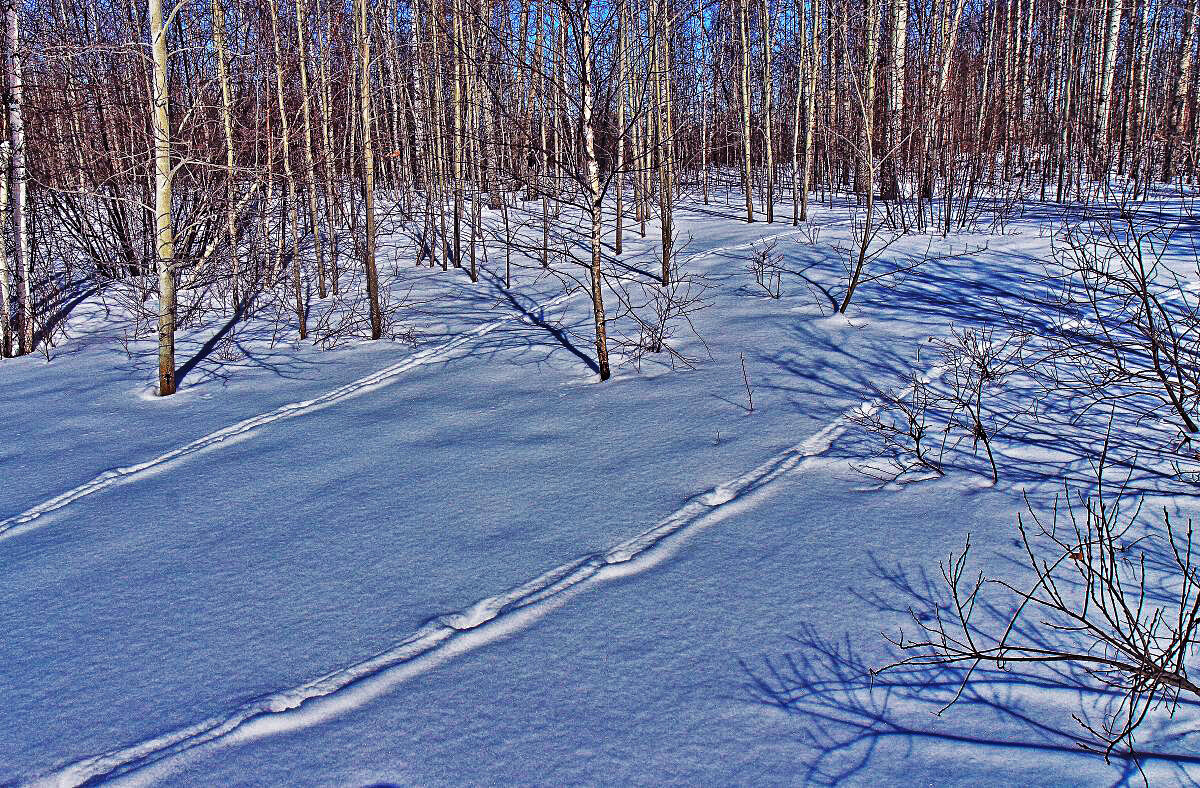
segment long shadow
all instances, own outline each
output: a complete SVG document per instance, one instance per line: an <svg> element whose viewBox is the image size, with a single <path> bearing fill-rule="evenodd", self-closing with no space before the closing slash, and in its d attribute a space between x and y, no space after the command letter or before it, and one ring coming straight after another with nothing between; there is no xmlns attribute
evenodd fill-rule
<svg viewBox="0 0 1200 788"><path fill-rule="evenodd" d="M233 314L220 329L203 343L196 353L177 369L177 384L182 382L201 362L208 358L224 338L230 334L236 325L244 319L258 295L260 291L255 291L246 295L236 307Z"/></svg>
<svg viewBox="0 0 1200 788"><path fill-rule="evenodd" d="M1098 744L1083 726L1097 727L1100 718L1119 708L1121 693L1070 663L1011 663L1002 669L953 665L906 665L880 672L872 671L901 657L893 648L868 659L848 636L831 639L809 624L792 637L796 650L740 664L747 678L742 696L801 718L805 723L806 782L833 784L864 776L885 740L899 740L910 747L918 741L990 750L1007 750L1101 759L1094 751ZM1170 717L1162 709L1139 728L1137 750L1117 748L1109 755L1118 785L1143 774L1146 767L1163 767L1177 779L1192 783L1200 774L1200 754L1196 753L1195 726L1186 723L1200 716L1200 702L1185 697ZM856 596L880 610L892 612L899 618L946 616L955 620L950 600L926 572L886 567L872 555L873 571L883 590ZM980 606L975 613L1002 627L1009 620L1005 610ZM1053 648L1038 631L1026 630L1021 635L1044 647ZM1056 637L1071 637L1071 630L1059 630Z"/></svg>
<svg viewBox="0 0 1200 788"><path fill-rule="evenodd" d="M575 346L566 332L558 325L546 321L540 308L536 313L525 306L513 291L503 287L501 282L488 272L487 277L494 280L493 283L502 295L505 301L523 316L530 325L548 332L560 345L587 365L592 372L599 374L599 368L596 362L588 355Z"/></svg>
<svg viewBox="0 0 1200 788"><path fill-rule="evenodd" d="M98 292L98 287L94 284L82 279L68 284L58 299L57 303L42 325L34 329L34 346L37 347L52 337L54 332L70 315L75 309L88 298ZM43 313L48 305L38 305L38 311Z"/></svg>
<svg viewBox="0 0 1200 788"><path fill-rule="evenodd" d="M1097 745L1061 708L1073 699L1083 722L1112 709L1121 697L1093 676L1068 664L1030 667L1010 663L1006 670L976 669L964 687L967 670L952 665L911 666L874 676L870 669L895 660L896 653L870 665L847 638L829 639L810 626L794 638L798 651L743 666L749 679L744 690L753 699L804 719L812 756L806 764L808 782L835 782L860 778L886 740L943 742L959 746L1094 757L1080 749ZM857 356L821 324L803 318L792 325L790 346L768 349L758 357L784 373L759 386L773 387L802 400L864 398L890 380L901 384L911 370L931 367L937 357L914 363L913 352L930 335L952 324L960 329L1024 330L1038 337L1064 336L1064 322L1078 317L1052 296L1046 277L1036 276L1040 261L1025 253L1003 249L935 263L885 286L873 285L862 291L852 312L894 322L896 341ZM1168 464L1183 457L1164 448L1164 429L1147 421L1148 395L1121 394L1100 408L1090 408L1076 392L1048 390L1029 379L1015 379L999 393L992 407L1019 413L1036 396L1038 411L997 439L1002 484L1062 491L1064 482L1095 482L1090 467L1115 422L1121 429L1122 451L1108 454L1132 494L1169 494L1188 501L1200 494L1200 485L1185 486ZM1194 783L1200 774L1195 727L1157 718L1140 728L1138 749L1112 752L1115 782L1127 782L1142 776L1142 768L1164 768L1180 781ZM929 617L949 610L936 585L926 574L885 567L876 560L874 573L887 591L856 595L873 608L907 618L913 609ZM852 458L869 456L871 441L851 431L834 449ZM921 723L957 698L947 715L962 714L970 721L956 730ZM1152 585L1146 599L1169 603L1177 589ZM969 440L956 459L960 466L982 471L978 456L972 460ZM814 271L813 279L836 289L839 273L829 268ZM1168 574L1172 565L1169 555L1148 555L1146 564ZM1200 715L1200 703L1187 699L1177 711L1188 721ZM1005 624L1005 611L980 606L980 613ZM1191 219L1180 226L1179 233L1197 231ZM1022 636L1038 637L1037 630L1023 629ZM1165 212L1157 218L1180 219Z"/></svg>
<svg viewBox="0 0 1200 788"><path fill-rule="evenodd" d="M874 346L857 356L821 324L800 319L789 328L793 341L766 350L757 358L784 373L763 384L797 399L827 397L864 399L885 390L890 380L897 391L913 371L924 371L939 360L936 353L918 362L920 348L931 349L925 339L952 326L960 330L995 330L998 336L1019 333L1035 338L1034 351L1048 358L1057 346L1074 346L1091 353L1108 352L1085 333L1067 327L1082 316L1057 297L1048 272L1038 272L1044 262L1023 251L991 250L929 263L909 275L863 288L850 313L894 324L896 341ZM1154 420L1171 420L1155 390L1146 387L1114 389L1097 402L1095 393L1057 383L1046 367L1030 376L1016 376L991 389L988 413L1020 416L992 437L1004 484L1060 486L1064 481L1088 482L1091 462L1104 445L1111 421L1121 441L1109 455L1110 464L1131 472L1130 489L1134 492L1200 496L1200 484L1189 483L1179 469L1200 474L1200 456L1183 443L1175 447L1171 428ZM805 268L804 285L824 294L836 292L838 273L829 266L817 269ZM966 440L948 466L981 473L977 441ZM866 459L872 447L861 441L848 455ZM1137 363L1136 338L1130 338L1125 357ZM946 419L952 414L930 412Z"/></svg>

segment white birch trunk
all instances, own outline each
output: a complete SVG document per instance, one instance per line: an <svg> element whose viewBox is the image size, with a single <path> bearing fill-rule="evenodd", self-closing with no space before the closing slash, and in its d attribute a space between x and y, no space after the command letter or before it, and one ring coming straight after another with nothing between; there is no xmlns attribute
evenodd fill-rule
<svg viewBox="0 0 1200 788"><path fill-rule="evenodd" d="M167 35L164 25L162 0L148 0L148 10L153 69L151 107L154 149L156 250L159 286L158 338L159 342L159 396L173 395L176 390L174 340L176 308L174 270L174 230L172 220L172 182L169 99L167 79L168 70ZM10 23L10 42L14 36L14 27Z"/></svg>
<svg viewBox="0 0 1200 788"><path fill-rule="evenodd" d="M606 321L601 270L602 251L601 246L601 220L602 198L598 163L596 155L593 113L593 59L590 17L590 2L584 2L580 14L580 45L581 51L580 88L581 92L580 123L583 140L584 174L587 191L591 231L590 241L591 255L590 269L598 368L601 382L611 377L606 338Z"/></svg>
<svg viewBox="0 0 1200 788"><path fill-rule="evenodd" d="M221 111L222 124L225 142L226 164L226 231L230 248L232 275L232 300L236 309L239 303L240 257L238 246L237 216L235 194L236 187L232 97L228 66L228 58L223 0L212 0L213 28L213 38L217 56L218 76L222 100Z"/></svg>
<svg viewBox="0 0 1200 788"><path fill-rule="evenodd" d="M12 357L13 351L13 330L11 310L12 285L10 277L7 245L0 235L0 358ZM8 225L9 206L9 185L7 175L11 160L11 144L4 140L0 145L0 229Z"/></svg>
<svg viewBox="0 0 1200 788"><path fill-rule="evenodd" d="M1102 172L1107 165L1107 147L1109 140L1109 130L1118 40L1123 9L1123 0L1110 0L1104 43L1096 120L1096 158L1097 174L1107 174Z"/></svg>
<svg viewBox="0 0 1200 788"><path fill-rule="evenodd" d="M376 218L375 214L374 153L372 133L371 74L371 52L368 19L367 0L356 0L356 28L358 33L359 75L359 103L360 107L364 180L363 185L366 220L366 241L364 245L364 265L370 310L371 340L378 340L382 335L382 322L377 271L375 258L376 244Z"/></svg>
<svg viewBox="0 0 1200 788"><path fill-rule="evenodd" d="M741 126L743 149L743 186L746 205L747 223L753 223L754 217L751 160L751 97L749 81L750 63L747 4L750 0L736 0L738 7L738 17L740 40L740 55L741 59L740 70Z"/></svg>
<svg viewBox="0 0 1200 788"><path fill-rule="evenodd" d="M9 95L8 116L11 144L12 216L15 239L15 252L14 269L21 273L21 316L19 352L23 354L33 352L34 332L32 282L32 267L28 229L26 148L23 113L23 71L20 51L19 18L18 0L5 0L5 21L8 56L6 64L6 79Z"/></svg>
<svg viewBox="0 0 1200 788"><path fill-rule="evenodd" d="M765 206L766 221L773 224L774 198L773 112L772 59L773 40L770 16L770 0L760 0L760 32L763 44L762 81L764 137L764 161L766 185Z"/></svg>

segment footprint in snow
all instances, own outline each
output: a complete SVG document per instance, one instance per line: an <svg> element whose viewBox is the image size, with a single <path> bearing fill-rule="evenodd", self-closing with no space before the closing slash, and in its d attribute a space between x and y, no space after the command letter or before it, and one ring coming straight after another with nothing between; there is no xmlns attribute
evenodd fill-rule
<svg viewBox="0 0 1200 788"><path fill-rule="evenodd" d="M722 505L727 503L735 497L735 493L732 488L722 487L718 487L703 496L701 500L705 505L713 507Z"/></svg>

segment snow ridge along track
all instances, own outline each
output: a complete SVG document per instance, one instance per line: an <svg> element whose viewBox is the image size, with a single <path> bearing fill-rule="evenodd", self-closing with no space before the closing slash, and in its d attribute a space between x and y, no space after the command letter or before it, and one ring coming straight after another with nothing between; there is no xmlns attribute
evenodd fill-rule
<svg viewBox="0 0 1200 788"><path fill-rule="evenodd" d="M730 511L778 478L825 454L847 429L849 415L881 408L880 400L869 400L854 406L805 441L776 454L744 474L696 496L654 526L602 552L589 553L554 568L515 588L480 600L462 610L437 617L383 651L357 663L330 672L304 684L253 699L229 712L133 745L60 766L34 782L39 786L75 786L102 778L113 778L148 767L171 757L244 731L251 722L301 709L302 704L318 705L323 698L334 702L335 712L354 707L353 701L337 705L335 695L340 691L352 692L351 685L377 677L391 669L411 667L424 657L450 656L473 647L471 637L490 624L512 623L508 631L521 629L523 616L562 602L585 582L598 582L646 570L668 557L673 537L685 537L688 531ZM924 379L938 378L946 369L937 365L925 373Z"/></svg>
<svg viewBox="0 0 1200 788"><path fill-rule="evenodd" d="M62 508L80 499L117 485L125 483L150 470L199 452L266 425L308 413L389 383L404 372L431 362L442 360L458 347L476 338L481 337L517 319L519 315L514 314L479 326L438 345L417 352L394 364L311 399L285 404L271 411L250 417L147 460L131 465L108 470L89 481L0 522L0 541L35 527L32 523L44 515ZM572 298L574 292L565 292L537 306L542 310Z"/></svg>
<svg viewBox="0 0 1200 788"><path fill-rule="evenodd" d="M390 383L404 372L431 362L443 360L459 347L523 317L521 313L514 313L474 328L438 345L419 351L392 365L312 399L285 404L271 411L248 418L142 462L105 471L89 481L8 518L0 520L0 542L37 527L40 518L93 494L130 481L165 464L182 459L269 424L297 417ZM748 248L761 240L794 234L799 230L792 230L749 242L712 249L689 255L685 260L692 261L719 254ZM571 299L579 291L567 291L536 306L545 309Z"/></svg>
<svg viewBox="0 0 1200 788"><path fill-rule="evenodd" d="M666 556L653 554L670 539L707 520L711 515L734 505L807 460L825 453L846 428L844 415L800 444L779 453L744 474L695 497L653 527L602 552L585 555L554 568L517 587L478 601L463 610L437 617L387 649L358 663L333 671L307 683L250 700L225 715L211 717L200 722L127 747L65 765L35 781L36 786L75 786L102 778L112 778L141 769L188 750L227 737L254 719L289 712L307 702L331 696L352 684L439 652L453 652L477 630L504 617L519 620L521 613L561 601L582 582L602 580L641 571Z"/></svg>

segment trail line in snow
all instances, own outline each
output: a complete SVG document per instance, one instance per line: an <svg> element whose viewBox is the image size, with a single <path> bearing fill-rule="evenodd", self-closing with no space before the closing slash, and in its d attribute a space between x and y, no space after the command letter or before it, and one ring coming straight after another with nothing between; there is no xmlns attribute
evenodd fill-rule
<svg viewBox="0 0 1200 788"><path fill-rule="evenodd" d="M298 686L256 698L223 715L215 716L127 747L64 765L34 781L35 786L75 786L100 778L112 778L140 769L191 749L227 737L255 718L291 712L307 702L331 696L352 684L456 646L470 633L505 617L516 617L532 608L554 602L586 581L605 579L604 570L638 562L630 571L610 573L613 577L645 570L659 561L649 560L658 547L721 509L730 506L800 465L805 460L825 453L845 428L844 418L840 418L805 441L774 456L744 474L695 497L649 529L602 552L589 553L558 566L514 588L480 600L462 610L437 617L378 654Z"/></svg>
<svg viewBox="0 0 1200 788"><path fill-rule="evenodd" d="M89 481L34 506L21 513L0 521L0 541L32 529L36 520L83 498L117 485L129 482L155 468L199 452L266 425L300 416L387 384L405 372L428 363L443 360L459 347L474 339L484 336L520 317L518 313L480 325L445 342L417 352L389 366L313 398L285 404L273 410L250 417L142 462L105 471ZM539 310L552 307L573 297L575 292L565 292L539 305Z"/></svg>
<svg viewBox="0 0 1200 788"><path fill-rule="evenodd" d="M273 410L250 417L144 461L104 471L91 480L0 521L0 542L37 527L39 519L86 497L118 485L128 483L162 466L216 446L266 425L300 416L391 383L403 373L420 366L445 359L460 346L490 333L510 323L524 319L524 314L516 312L459 334L447 341L417 352L389 366L311 399L288 403ZM784 237L801 231L794 229L742 243L697 252L684 258L689 262L715 255L749 248L763 240ZM573 298L580 291L572 289L535 306L540 310L550 308Z"/></svg>
<svg viewBox="0 0 1200 788"><path fill-rule="evenodd" d="M509 590L482 599L457 612L440 615L372 657L328 673L307 683L252 699L231 711L138 743L58 767L33 783L38 786L75 786L100 778L112 778L144 768L198 747L215 743L245 729L248 723L287 713L304 714L300 710L331 702L337 714L357 705L351 700L338 704L336 695L354 685L382 675L388 670L415 667L424 659L432 665L440 654L447 658L488 641L485 637L472 642L486 626L499 625L505 635L518 630L532 621L538 608L561 604L586 581L597 582L642 572L662 562L671 552L669 544L714 517L733 511L735 507L785 474L826 453L847 428L849 414L881 407L879 400L868 400L855 405L809 438L773 456L743 474L694 497L652 527L605 550L582 555ZM288 728L279 717L277 723L263 726L269 731ZM927 375L936 376L941 368L934 368Z"/></svg>

